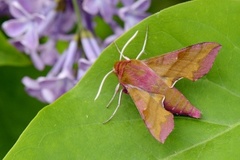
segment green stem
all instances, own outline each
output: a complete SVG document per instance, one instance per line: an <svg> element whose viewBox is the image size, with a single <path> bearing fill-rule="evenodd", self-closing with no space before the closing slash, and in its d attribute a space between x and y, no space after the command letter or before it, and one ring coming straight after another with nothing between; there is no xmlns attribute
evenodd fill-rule
<svg viewBox="0 0 240 160"><path fill-rule="evenodd" d="M73 5L75 13L77 17L78 28L77 33L80 33L83 28L82 23L80 10L78 5L77 0L72 0Z"/></svg>

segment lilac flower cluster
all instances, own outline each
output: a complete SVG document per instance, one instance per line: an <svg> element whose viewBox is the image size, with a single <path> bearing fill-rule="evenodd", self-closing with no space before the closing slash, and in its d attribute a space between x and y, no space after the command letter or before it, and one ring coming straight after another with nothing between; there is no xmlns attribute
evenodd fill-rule
<svg viewBox="0 0 240 160"><path fill-rule="evenodd" d="M124 32L144 18L149 15L145 12L150 5L150 0L106 0L102 1L98 0L60 0L56 1L50 0L0 0L0 4L5 7L0 8L0 15L9 12L12 18L2 23L2 28L10 38L11 43L15 45L18 49L29 55L35 67L39 70L43 70L46 65L53 66L46 76L40 77L34 80L26 76L22 80L27 92L32 96L37 98L42 101L48 103L52 102L75 85L100 54L103 48ZM111 35L104 40L100 40L94 32L95 26L95 21L93 20L95 16L101 17L113 30L113 35ZM59 53L56 47L58 43L66 40L69 44L67 48L63 53ZM122 27L112 18L117 15L123 22L124 26ZM45 41L41 42L43 38Z"/></svg>

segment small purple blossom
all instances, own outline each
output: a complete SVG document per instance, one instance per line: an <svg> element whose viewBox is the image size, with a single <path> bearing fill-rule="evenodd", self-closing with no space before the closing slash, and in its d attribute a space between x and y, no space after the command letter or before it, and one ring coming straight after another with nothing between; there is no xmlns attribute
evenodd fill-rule
<svg viewBox="0 0 240 160"><path fill-rule="evenodd" d="M39 27L39 34L44 35L50 36L52 38L56 39L60 38L61 39L68 40L62 37L69 37L67 36L67 32L68 32L72 29L76 22L76 18L72 9L69 4L66 4L65 8L61 10L59 9L55 9L48 12L48 14L46 14L45 19Z"/></svg>
<svg viewBox="0 0 240 160"><path fill-rule="evenodd" d="M56 47L56 41L52 39L49 39L46 43L39 45L38 49L38 52L42 53L40 55L41 60L45 63L44 64L50 65L54 65L59 57L60 55L57 50Z"/></svg>
<svg viewBox="0 0 240 160"><path fill-rule="evenodd" d="M128 5L120 9L118 15L119 13L119 17L125 22L124 27L125 29L129 29L130 28L134 25L139 22L143 19L150 15L145 12L149 7L150 5L150 1L148 0L139 0L130 5L128 2Z"/></svg>
<svg viewBox="0 0 240 160"><path fill-rule="evenodd" d="M87 53L86 56L88 60L93 61L95 61L98 56L100 55L101 51L101 50L98 44L96 39L93 36L88 30L82 30L81 33L81 42L83 46L84 51L88 52Z"/></svg>
<svg viewBox="0 0 240 160"><path fill-rule="evenodd" d="M28 77L24 77L22 81L26 88L26 90L31 96L35 97L44 102L49 103L53 102L56 99L75 85L77 81L76 80L72 69L76 59L78 51L77 43L74 39L72 42L71 40L69 47L62 55L58 60L55 65L50 71L46 77L39 77L38 79L34 80Z"/></svg>
<svg viewBox="0 0 240 160"><path fill-rule="evenodd" d="M84 75L88 69L94 62L94 61L89 60L82 58L80 58L78 62L78 72L77 79L80 80Z"/></svg>
<svg viewBox="0 0 240 160"><path fill-rule="evenodd" d="M15 19L9 20L5 22L4 22L2 26L6 33L11 37L13 37L17 39L24 45L30 49L31 49L35 50L38 45L38 40L39 38L35 29L36 29L36 26L38 26L44 18L43 16L35 13L33 14L29 13L21 4L16 1L13 1L10 6L10 12Z"/></svg>
<svg viewBox="0 0 240 160"><path fill-rule="evenodd" d="M5 0L0 0L0 16L3 15L4 16L5 15L9 15L8 5L7 4Z"/></svg>
<svg viewBox="0 0 240 160"><path fill-rule="evenodd" d="M25 51L29 54L33 61L35 66L40 70L44 69L44 64L39 56L37 52L37 49L39 45L39 37L37 27L41 24L45 17L40 12L40 8L41 6L45 6L43 2L39 0L37 1L18 0L9 2L9 9L11 14L14 18L3 23L2 26L7 35L14 39L14 41L18 41L25 47L26 47Z"/></svg>
<svg viewBox="0 0 240 160"><path fill-rule="evenodd" d="M57 99L59 97L70 89L75 85L74 81L66 76L63 78L55 77L51 78L47 77L40 77L36 80L34 80L28 77L24 77L22 80L22 82L25 86L26 87L26 91L32 96L37 98L43 102L47 103L51 103Z"/></svg>
<svg viewBox="0 0 240 160"><path fill-rule="evenodd" d="M81 35L81 41L83 48L83 49L86 53L86 55L87 59L81 58L79 59L78 64L79 69L78 70L78 76L77 78L79 79L84 75L87 70L95 61L100 54L101 53L101 49L97 41L93 36L88 30L82 30Z"/></svg>
<svg viewBox="0 0 240 160"><path fill-rule="evenodd" d="M112 18L116 11L115 8L117 7L115 7L118 1L119 0L103 0L105 1L97 0L84 0L82 6L83 4L83 9L87 12L92 15L97 15L98 13L103 17L106 22L108 22L112 21Z"/></svg>

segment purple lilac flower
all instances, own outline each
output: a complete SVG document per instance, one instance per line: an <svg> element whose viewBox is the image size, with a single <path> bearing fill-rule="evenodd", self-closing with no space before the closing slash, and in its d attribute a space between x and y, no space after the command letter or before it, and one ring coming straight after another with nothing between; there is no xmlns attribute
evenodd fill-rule
<svg viewBox="0 0 240 160"><path fill-rule="evenodd" d="M87 12L92 15L97 15L99 13L103 18L106 22L111 22L112 20L112 18L116 11L115 9L117 4L118 0L107 0L103 1L99 0L84 0L82 6L83 4L83 9Z"/></svg>
<svg viewBox="0 0 240 160"><path fill-rule="evenodd" d="M88 60L93 61L100 55L101 51L101 50L96 40L91 33L87 30L82 30L81 33L81 42L83 46L83 50L87 52L86 56Z"/></svg>
<svg viewBox="0 0 240 160"><path fill-rule="evenodd" d="M86 55L87 59L81 58L79 59L78 64L79 69L78 70L78 76L77 78L79 79L84 75L87 70L94 62L100 54L102 49L100 47L97 41L91 33L90 31L86 30L82 30L81 35L81 44L82 42L83 49L86 53Z"/></svg>
<svg viewBox="0 0 240 160"><path fill-rule="evenodd" d="M61 8L56 6L56 8L50 11L49 12L45 17L45 19L41 25L39 27L39 34L48 36L54 39L70 40L69 39L69 38L73 38L68 35L68 32L72 29L76 22L76 18L71 6L67 3L66 3L64 8L62 9L58 9Z"/></svg>
<svg viewBox="0 0 240 160"><path fill-rule="evenodd" d="M52 102L64 93L73 87L79 79L83 76L86 71L92 64L100 54L101 50L96 40L90 32L86 30L82 30L81 38L83 49L87 53L86 55L88 59L80 58L80 51L78 47L78 38L70 42L69 47L61 56L55 64L51 70L46 77L39 77L38 79L34 80L28 77L24 77L22 81L26 88L26 90L31 96L35 97L44 102L50 103ZM73 73L75 73L74 64L78 64L77 75Z"/></svg>
<svg viewBox="0 0 240 160"><path fill-rule="evenodd" d="M129 3L124 7L120 9L118 14L121 19L125 22L124 25L125 30L129 29L130 28L134 25L139 22L143 19L147 17L149 14L148 15L145 11L149 8L150 4L150 0L139 0L130 5Z"/></svg>
<svg viewBox="0 0 240 160"><path fill-rule="evenodd" d="M16 1L13 1L10 6L10 12L15 19L9 20L3 23L2 27L9 36L12 37L18 38L18 39L22 44L30 49L31 49L35 50L38 45L38 36L36 30L34 30L41 22L44 18L42 15L38 14L32 14L27 11L21 4Z"/></svg>
<svg viewBox="0 0 240 160"><path fill-rule="evenodd" d="M38 52L42 53L40 55L41 60L47 65L51 65L51 66L55 64L58 59L60 55L57 50L56 47L56 41L53 39L49 39L46 43L39 45L38 49Z"/></svg>
<svg viewBox="0 0 240 160"><path fill-rule="evenodd" d="M78 72L77 75L78 73L77 78L79 81L84 75L88 69L93 63L95 61L91 61L83 58L80 58L78 62Z"/></svg>
<svg viewBox="0 0 240 160"><path fill-rule="evenodd" d="M14 1L10 1L9 4L9 9L11 14L14 18L3 23L2 26L7 35L14 39L14 41L18 41L25 47L26 47L25 51L29 54L33 61L35 66L40 70L44 69L44 64L39 56L37 52L37 48L39 45L39 41L38 26L41 24L45 17L44 16L41 12L43 12L41 7L45 7L47 1L43 1L39 0L35 1L25 0L16 0Z"/></svg>
<svg viewBox="0 0 240 160"><path fill-rule="evenodd" d="M95 23L93 21L93 16L89 14L82 9L81 8L82 13L81 11L83 19L82 18L83 27L84 25L86 29L87 28L90 32L94 33L94 29Z"/></svg>
<svg viewBox="0 0 240 160"><path fill-rule="evenodd" d="M22 81L26 88L26 90L31 96L35 97L44 102L50 103L52 102L64 93L73 87L76 83L77 82L73 74L73 70L72 69L76 59L77 53L77 41L73 40L72 42L71 40L69 47L62 55L51 70L46 77L40 77L35 80L32 79L28 77L24 77Z"/></svg>
<svg viewBox="0 0 240 160"><path fill-rule="evenodd" d="M4 22L2 27L9 36L12 37L15 43L18 41L25 47L24 50L31 58L33 61L33 63L37 69L42 70L45 65L51 64L48 59L44 58L46 52L42 52L44 45L39 45L39 38L44 35L49 37L50 41L62 39L63 40L68 40L72 38L72 35L68 35L66 34L73 26L76 21L72 10L70 10L68 6L64 11L55 11L56 5L53 1L49 0L39 0L35 1L25 0L16 0L9 3L10 12L15 19L7 20L9 21ZM47 57L52 57L51 59L55 61L57 57L55 51L53 52L48 52L50 55Z"/></svg>

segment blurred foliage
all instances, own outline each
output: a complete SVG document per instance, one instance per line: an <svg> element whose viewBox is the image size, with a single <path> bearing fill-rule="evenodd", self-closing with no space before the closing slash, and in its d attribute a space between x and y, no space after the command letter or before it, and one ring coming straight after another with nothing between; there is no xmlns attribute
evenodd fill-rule
<svg viewBox="0 0 240 160"><path fill-rule="evenodd" d="M35 99L31 97L25 92L24 87L21 83L21 80L23 76L29 75L33 77L37 77L45 73L41 73L35 69L31 66L25 67L13 67L7 66L9 67L0 67L0 76L1 74L0 83L0 129L1 127L0 136L0 157L3 158L4 156L16 141L21 133L38 112L45 104L42 103Z"/></svg>

